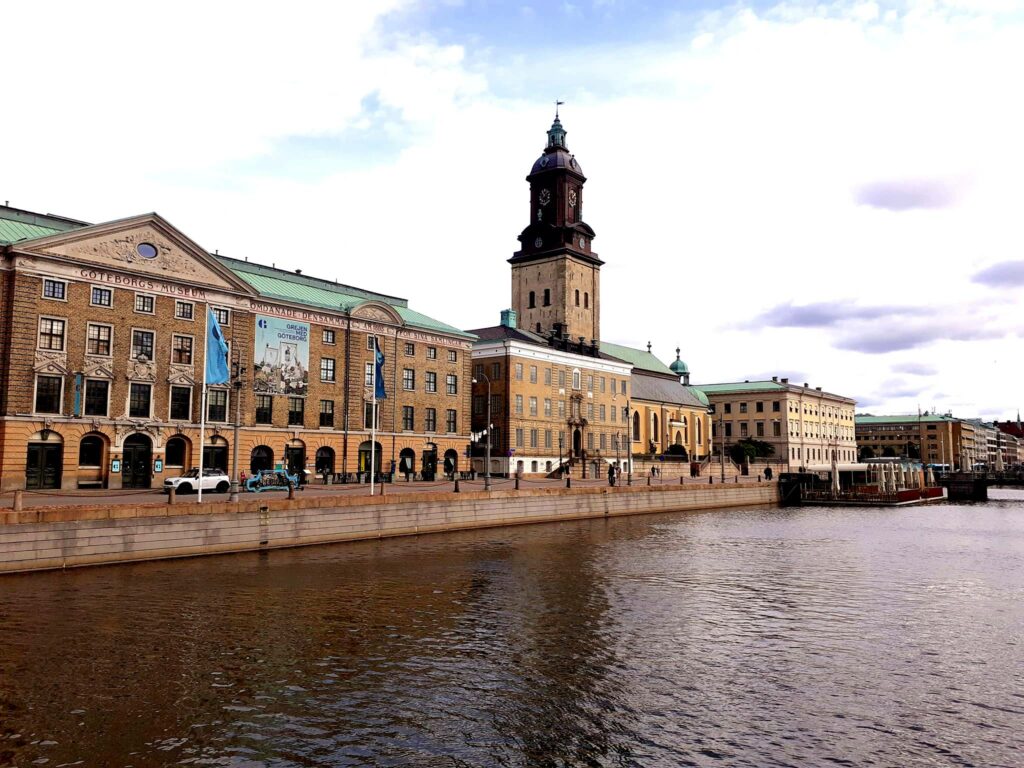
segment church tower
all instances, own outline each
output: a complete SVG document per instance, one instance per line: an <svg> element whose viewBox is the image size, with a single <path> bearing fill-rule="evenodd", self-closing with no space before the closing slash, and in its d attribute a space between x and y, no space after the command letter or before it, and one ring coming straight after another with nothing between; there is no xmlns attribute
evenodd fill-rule
<svg viewBox="0 0 1024 768"><path fill-rule="evenodd" d="M575 341L583 336L586 344L599 339L599 271L603 263L592 249L594 230L582 220L584 176L581 167L566 145L566 135L556 110L555 120L547 133L547 145L526 179L530 185L530 221L518 238L522 246L509 261L512 266L512 306L519 316L519 327L534 332L546 333L557 331Z"/></svg>

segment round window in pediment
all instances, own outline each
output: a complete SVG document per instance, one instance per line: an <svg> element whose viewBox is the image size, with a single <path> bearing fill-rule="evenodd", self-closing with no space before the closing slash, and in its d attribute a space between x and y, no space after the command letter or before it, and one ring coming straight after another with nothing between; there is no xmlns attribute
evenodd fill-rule
<svg viewBox="0 0 1024 768"><path fill-rule="evenodd" d="M136 250L139 256L146 259L152 259L157 257L158 252L155 246L150 243L143 242L136 246Z"/></svg>

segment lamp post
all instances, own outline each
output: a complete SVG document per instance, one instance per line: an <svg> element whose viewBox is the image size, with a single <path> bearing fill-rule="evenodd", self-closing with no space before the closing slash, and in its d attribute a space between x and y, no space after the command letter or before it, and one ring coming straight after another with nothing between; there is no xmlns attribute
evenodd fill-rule
<svg viewBox="0 0 1024 768"><path fill-rule="evenodd" d="M234 503L239 500L238 446L239 440L241 392L243 385L243 379L240 373L240 367L237 360L232 363L233 386L235 391L235 415L233 427L232 452L232 468L229 500Z"/></svg>
<svg viewBox="0 0 1024 768"><path fill-rule="evenodd" d="M563 435L560 430L558 437L559 455L559 469L561 472L562 468L563 442Z"/></svg>
<svg viewBox="0 0 1024 768"><path fill-rule="evenodd" d="M485 456L484 489L489 491L491 487L490 478L490 458L491 436L491 381L487 375L481 370L480 374L486 382L487 393L486 398L486 416L487 420L486 429ZM478 383L477 379L473 378L472 383Z"/></svg>
<svg viewBox="0 0 1024 768"><path fill-rule="evenodd" d="M632 486L632 453L633 425L630 401L627 399L626 409L627 433L629 436L626 447L627 475L627 485Z"/></svg>

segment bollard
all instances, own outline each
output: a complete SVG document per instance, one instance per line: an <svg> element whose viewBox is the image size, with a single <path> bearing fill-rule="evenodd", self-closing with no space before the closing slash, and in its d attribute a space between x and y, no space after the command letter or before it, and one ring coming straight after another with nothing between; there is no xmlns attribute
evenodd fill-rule
<svg viewBox="0 0 1024 768"><path fill-rule="evenodd" d="M460 492L459 478L457 476L454 481L454 490L455 494Z"/></svg>
<svg viewBox="0 0 1024 768"><path fill-rule="evenodd" d="M294 486L290 481L288 484L288 493L287 497L290 501L294 499Z"/></svg>
<svg viewBox="0 0 1024 768"><path fill-rule="evenodd" d="M566 489L571 488L571 476L567 474L566 479Z"/></svg>
<svg viewBox="0 0 1024 768"><path fill-rule="evenodd" d="M175 489L172 485L168 490L168 504L171 505L175 504L176 500L176 493Z"/></svg>
<svg viewBox="0 0 1024 768"><path fill-rule="evenodd" d="M713 476L709 476L708 479L709 485L713 485Z"/></svg>
<svg viewBox="0 0 1024 768"><path fill-rule="evenodd" d="M381 497L386 496L387 490L386 492L387 485L383 480L380 484L381 493Z"/></svg>
<svg viewBox="0 0 1024 768"><path fill-rule="evenodd" d="M647 482L647 486L650 486L651 484L651 479L648 475Z"/></svg>
<svg viewBox="0 0 1024 768"><path fill-rule="evenodd" d="M761 476L759 475L758 474L757 481L760 483L762 480Z"/></svg>
<svg viewBox="0 0 1024 768"><path fill-rule="evenodd" d="M520 476L518 472L515 477L515 481L514 488L518 491L520 487Z"/></svg>
<svg viewBox="0 0 1024 768"><path fill-rule="evenodd" d="M684 485L684 478L681 476L680 475L679 481L680 481L679 483L681 486Z"/></svg>
<svg viewBox="0 0 1024 768"><path fill-rule="evenodd" d="M734 479L734 483L738 484L739 478L739 476L735 476Z"/></svg>
<svg viewBox="0 0 1024 768"><path fill-rule="evenodd" d="M14 493L13 507L13 511L18 512L22 511L23 507L23 490L15 490Z"/></svg>

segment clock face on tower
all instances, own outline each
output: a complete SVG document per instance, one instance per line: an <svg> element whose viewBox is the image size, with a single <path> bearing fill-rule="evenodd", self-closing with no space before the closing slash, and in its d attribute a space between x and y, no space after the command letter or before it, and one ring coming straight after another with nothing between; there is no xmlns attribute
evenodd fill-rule
<svg viewBox="0 0 1024 768"><path fill-rule="evenodd" d="M568 200L570 206L575 206L577 201L577 195L575 189L569 191Z"/></svg>
<svg viewBox="0 0 1024 768"><path fill-rule="evenodd" d="M538 248L542 247L543 243L543 239L541 237L537 237L534 242L535 247Z"/></svg>
<svg viewBox="0 0 1024 768"><path fill-rule="evenodd" d="M551 198L550 190L544 189L539 192L538 200L541 205L546 205L550 202Z"/></svg>

